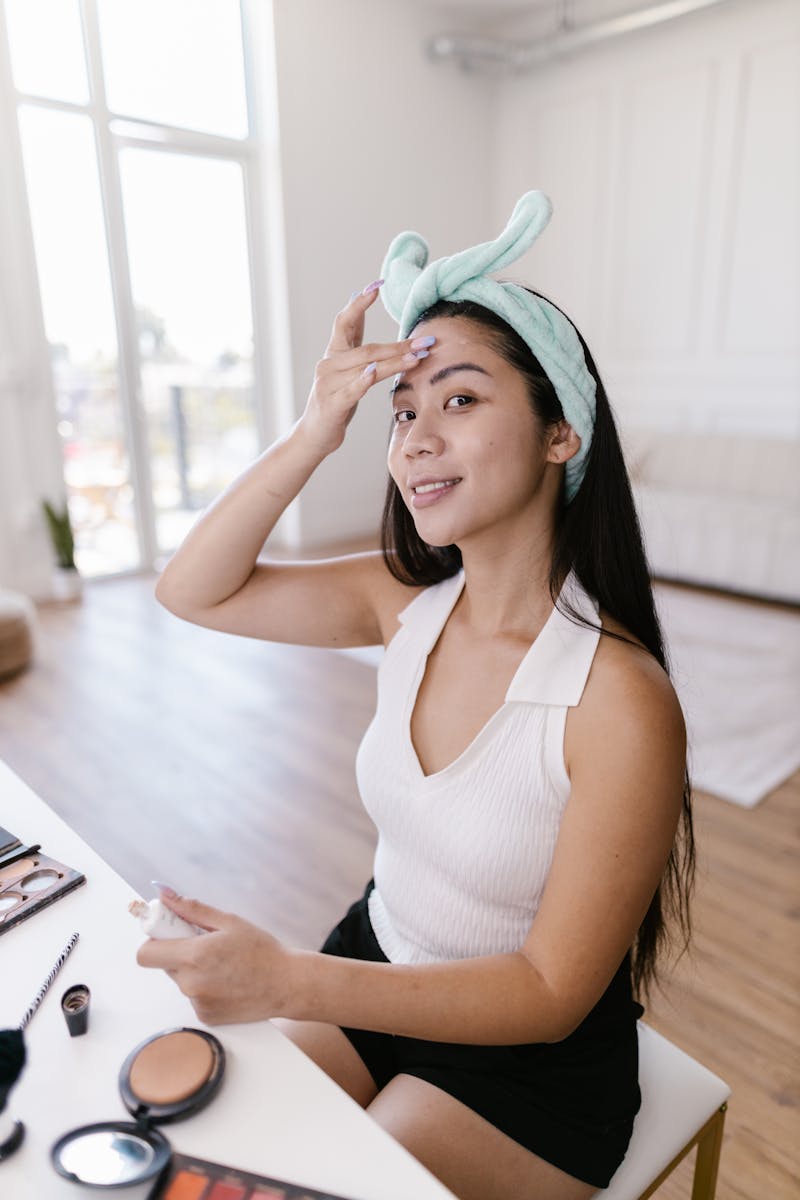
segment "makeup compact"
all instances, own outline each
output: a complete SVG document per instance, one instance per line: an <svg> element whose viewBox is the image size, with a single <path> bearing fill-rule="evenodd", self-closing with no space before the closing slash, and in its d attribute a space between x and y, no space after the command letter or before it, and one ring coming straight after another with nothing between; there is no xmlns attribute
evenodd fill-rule
<svg viewBox="0 0 800 1200"><path fill-rule="evenodd" d="M206 1031L190 1028L177 1028L154 1035L138 1045L127 1057L120 1070L119 1087L123 1103L135 1121L110 1121L80 1127L63 1135L51 1149L51 1161L60 1175L75 1182L93 1187L106 1188L139 1184L158 1174L169 1164L172 1152L169 1142L157 1127L192 1116L206 1106L219 1090L225 1067L225 1052L218 1039Z"/></svg>
<svg viewBox="0 0 800 1200"><path fill-rule="evenodd" d="M0 857L0 934L44 908L85 882L85 876L78 871L41 853L40 845L24 846L15 837L9 845L10 834L0 829L6 840L5 851Z"/></svg>

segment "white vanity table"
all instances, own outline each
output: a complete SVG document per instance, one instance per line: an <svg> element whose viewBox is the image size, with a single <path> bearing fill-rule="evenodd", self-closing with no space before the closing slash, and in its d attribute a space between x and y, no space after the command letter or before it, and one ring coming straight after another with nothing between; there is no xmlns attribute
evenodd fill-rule
<svg viewBox="0 0 800 1200"><path fill-rule="evenodd" d="M50 1162L50 1148L60 1135L80 1125L128 1118L117 1088L118 1071L129 1052L148 1036L175 1026L201 1027L188 1001L163 972L140 968L134 959L142 934L126 910L134 891L8 767L0 762L0 823L27 844L40 843L44 853L82 871L88 882L0 936L0 1028L16 1027L74 930L80 939L26 1030L27 1064L11 1094L3 1120L10 1114L24 1122L27 1133L22 1147L0 1165L0 1195L19 1200L72 1200L98 1192L57 1176ZM452 1194L366 1115L364 1111L268 1022L216 1027L213 1031L225 1047L227 1066L220 1092L203 1112L163 1130L176 1151L360 1200L453 1200ZM92 990L88 1034L70 1038L59 1002L67 986L83 982ZM109 1190L105 1194L145 1200L153 1182Z"/></svg>

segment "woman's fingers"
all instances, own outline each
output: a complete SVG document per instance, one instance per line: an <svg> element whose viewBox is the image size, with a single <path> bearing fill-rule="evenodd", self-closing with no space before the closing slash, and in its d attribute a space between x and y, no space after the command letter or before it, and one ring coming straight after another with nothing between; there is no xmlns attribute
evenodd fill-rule
<svg viewBox="0 0 800 1200"><path fill-rule="evenodd" d="M331 338L323 358L316 364L313 384L301 422L310 444L318 454L326 455L336 450L342 443L346 430L360 401L372 385L398 373L413 370L429 353L436 337L423 335L397 342L362 344L365 312L375 300L380 281L376 281L359 294L354 294L335 319Z"/></svg>
<svg viewBox="0 0 800 1200"><path fill-rule="evenodd" d="M335 317L331 335L325 354L359 347L363 338L365 313L375 300L382 280L378 280L369 285L361 292L355 293Z"/></svg>
<svg viewBox="0 0 800 1200"><path fill-rule="evenodd" d="M324 369L336 372L341 371L349 371L355 368L362 369L372 362L395 361L402 355L430 349L436 339L420 336L399 341L367 343L358 347L326 354L318 365Z"/></svg>
<svg viewBox="0 0 800 1200"><path fill-rule="evenodd" d="M373 385L398 373L414 371L429 353L426 349L398 354L396 343L392 356L369 361L363 350L359 351L359 360L348 368L343 367L338 354L322 360L317 364L314 383L301 421L313 444L324 454L331 453L341 445L348 425L352 419L359 403Z"/></svg>
<svg viewBox="0 0 800 1200"><path fill-rule="evenodd" d="M395 353L392 357L372 360L359 370L357 365L348 369L342 368L332 359L327 367L321 363L317 381L320 391L320 399L327 395L328 403L338 406L345 405L345 420L348 424L358 403L372 386L397 374L412 372L429 355L427 349L415 352Z"/></svg>
<svg viewBox="0 0 800 1200"><path fill-rule="evenodd" d="M349 371L355 368L365 368L373 363L384 364L390 361L392 365L381 368L393 373L405 366L416 364L410 358L403 359L401 368L395 365L399 356L420 350L429 350L435 341L435 337L422 335L394 342L362 344L365 313L378 296L378 287L383 281L379 280L367 286L363 292L353 294L348 302L336 316L330 341L319 367L333 371Z"/></svg>
<svg viewBox="0 0 800 1200"><path fill-rule="evenodd" d="M417 352L410 352L384 360L374 360L365 367L356 378L355 382L361 385L365 391L364 384L369 387L390 377L400 372L411 371L428 356L428 350L421 350Z"/></svg>
<svg viewBox="0 0 800 1200"><path fill-rule="evenodd" d="M202 903L198 900L162 893L162 903L183 919L208 931L224 928L229 922L231 915L223 911Z"/></svg>

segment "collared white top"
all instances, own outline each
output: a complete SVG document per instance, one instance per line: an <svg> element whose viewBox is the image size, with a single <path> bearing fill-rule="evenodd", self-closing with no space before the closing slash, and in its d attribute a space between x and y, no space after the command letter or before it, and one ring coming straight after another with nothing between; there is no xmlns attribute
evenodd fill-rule
<svg viewBox="0 0 800 1200"><path fill-rule="evenodd" d="M375 887L369 898L369 915L378 943L391 962L421 963L516 951L522 944L540 904L570 786L562 752L567 709L579 704L601 633L569 619L556 605L516 671L502 704L459 757L442 770L425 776L411 740L411 716L428 659L464 586L464 571L421 592L399 616L401 627L387 648L378 671L378 708L357 752L356 769L361 798L379 833L374 866ZM598 606L571 572L558 597L591 623L599 625Z"/></svg>

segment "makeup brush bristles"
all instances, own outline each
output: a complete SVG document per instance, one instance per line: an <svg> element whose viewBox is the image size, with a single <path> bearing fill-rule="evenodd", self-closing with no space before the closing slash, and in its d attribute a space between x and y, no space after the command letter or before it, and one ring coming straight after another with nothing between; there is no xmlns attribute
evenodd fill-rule
<svg viewBox="0 0 800 1200"><path fill-rule="evenodd" d="M79 938L79 933L75 932L70 938L46 979L41 986L35 998L27 1010L18 1027L20 1031L24 1030L41 1003L49 988L64 964Z"/></svg>

